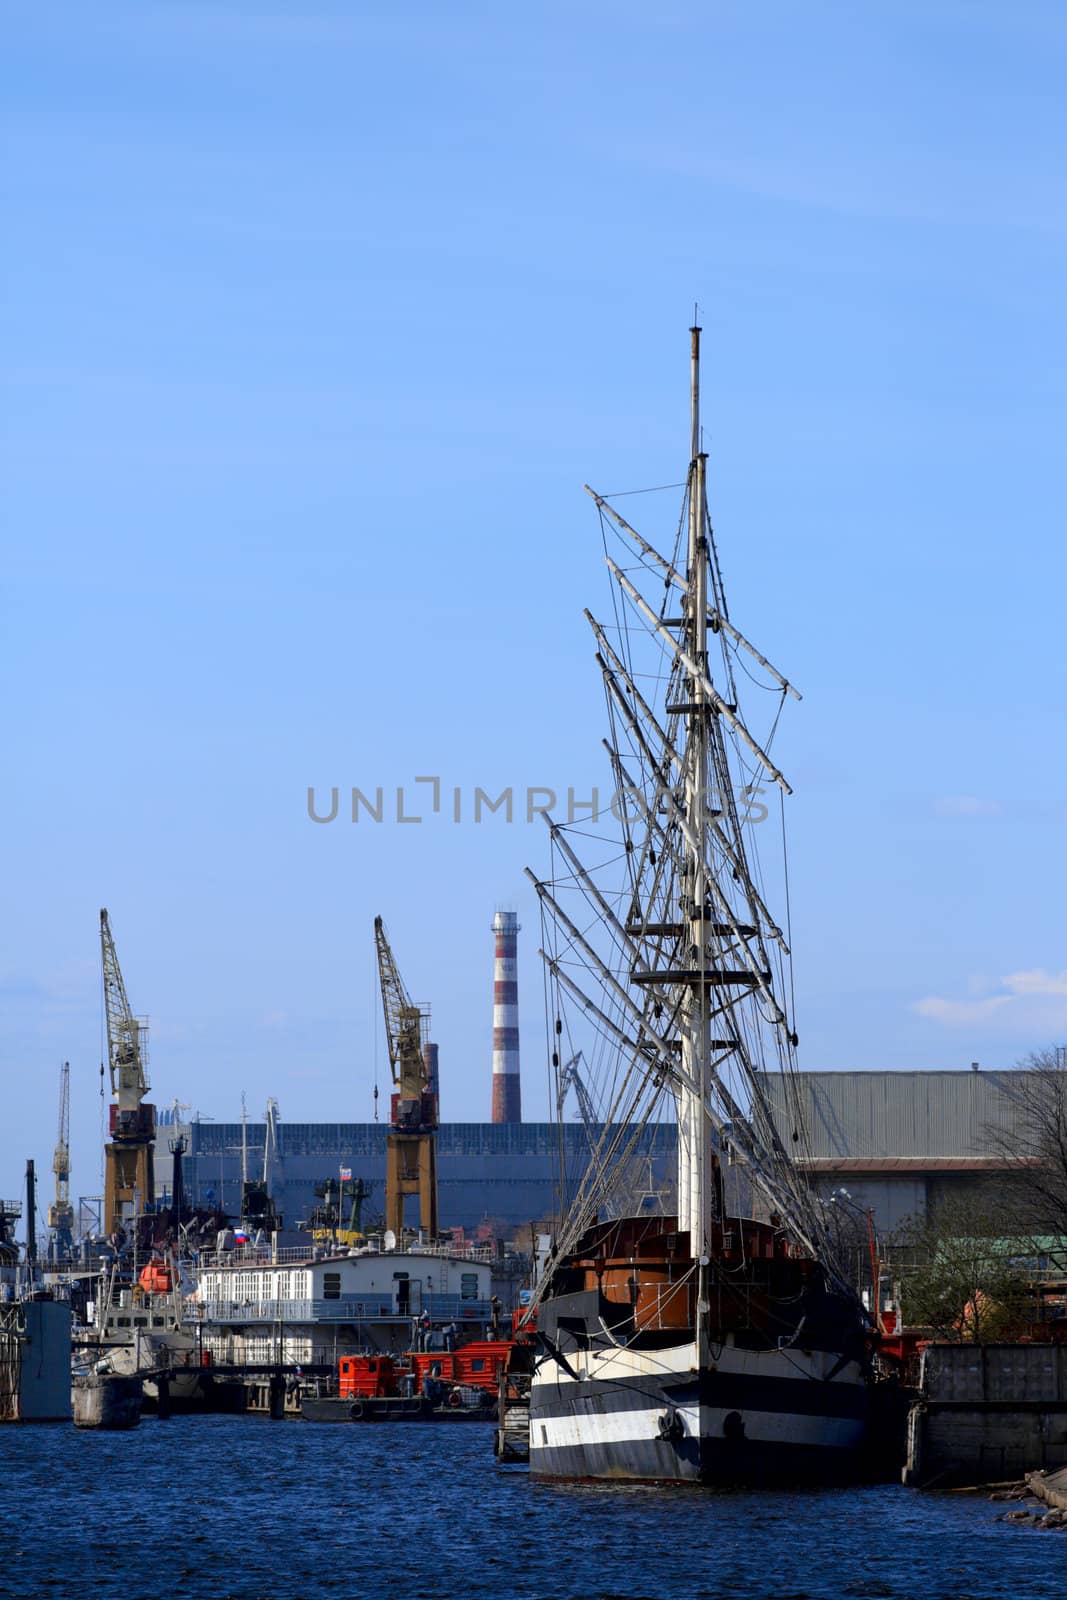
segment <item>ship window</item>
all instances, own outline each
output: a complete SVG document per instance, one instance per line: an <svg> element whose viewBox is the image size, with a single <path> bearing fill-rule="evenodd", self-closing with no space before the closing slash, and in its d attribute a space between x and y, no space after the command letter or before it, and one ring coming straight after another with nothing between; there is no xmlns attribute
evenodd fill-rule
<svg viewBox="0 0 1067 1600"><path fill-rule="evenodd" d="M461 1278L461 1299L478 1299L478 1273L462 1273Z"/></svg>
<svg viewBox="0 0 1067 1600"><path fill-rule="evenodd" d="M164 1318L161 1316L154 1316L152 1319L152 1327L160 1327L164 1326Z"/></svg>
<svg viewBox="0 0 1067 1600"><path fill-rule="evenodd" d="M472 1372L482 1372L485 1368L485 1362L484 1358L475 1358L471 1360L470 1367Z"/></svg>
<svg viewBox="0 0 1067 1600"><path fill-rule="evenodd" d="M148 1316L136 1316L133 1320L133 1327L148 1327Z"/></svg>
<svg viewBox="0 0 1067 1600"><path fill-rule="evenodd" d="M323 1298L328 1299L341 1299L341 1276L339 1272L326 1272L323 1278Z"/></svg>
<svg viewBox="0 0 1067 1600"><path fill-rule="evenodd" d="M128 1317L118 1317L116 1320L119 1327L130 1327L130 1318Z"/></svg>

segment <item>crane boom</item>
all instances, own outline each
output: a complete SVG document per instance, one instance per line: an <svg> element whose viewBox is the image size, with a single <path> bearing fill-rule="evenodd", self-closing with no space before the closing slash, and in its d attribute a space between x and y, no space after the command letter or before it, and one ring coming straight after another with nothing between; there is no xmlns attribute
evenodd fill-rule
<svg viewBox="0 0 1067 1600"><path fill-rule="evenodd" d="M580 1050L560 1069L558 1097L559 1116L561 1120L563 1108L568 1088L573 1086L578 1103L580 1115L587 1132L591 1133L600 1120L584 1079L578 1072L578 1068L583 1059L583 1054Z"/></svg>
<svg viewBox="0 0 1067 1600"><path fill-rule="evenodd" d="M69 1148L69 1062L64 1062L60 1069L60 1090L58 1131L52 1166L55 1177L55 1198L48 1210L48 1225L53 1230L56 1256L62 1257L70 1254L73 1247L73 1235L74 1215L69 1196L70 1155Z"/></svg>
<svg viewBox="0 0 1067 1600"><path fill-rule="evenodd" d="M67 1200L69 1196L69 1062L63 1062L60 1071L60 1094L59 1117L57 1140L53 1161L53 1169L57 1182L56 1201Z"/></svg>
<svg viewBox="0 0 1067 1600"><path fill-rule="evenodd" d="M401 1100L418 1098L428 1086L424 1054L428 1021L428 1010L412 1003L399 973L382 919L379 915L374 925L387 1045L393 1082Z"/></svg>
<svg viewBox="0 0 1067 1600"><path fill-rule="evenodd" d="M113 1102L110 1112L111 1141L105 1148L105 1213L108 1232L119 1232L136 1214L138 1208L154 1204L154 1164L155 1108L144 1100L149 1087L146 1066L146 1024L132 1015L106 908L100 910L100 928L104 1000L110 1080Z"/></svg>
<svg viewBox="0 0 1067 1600"><path fill-rule="evenodd" d="M102 909L100 915L103 976L111 1089L121 1109L128 1110L138 1108L149 1087L145 1068L142 1041L143 1024L134 1017L128 1000L106 909Z"/></svg>
<svg viewBox="0 0 1067 1600"><path fill-rule="evenodd" d="M432 1086L427 1053L429 1010L412 1002L401 977L381 917L377 916L374 928L386 1038L393 1084L387 1148L386 1222L399 1239L404 1229L405 1198L409 1194L419 1195L420 1227L434 1238L438 1231L436 1158L437 1098Z"/></svg>

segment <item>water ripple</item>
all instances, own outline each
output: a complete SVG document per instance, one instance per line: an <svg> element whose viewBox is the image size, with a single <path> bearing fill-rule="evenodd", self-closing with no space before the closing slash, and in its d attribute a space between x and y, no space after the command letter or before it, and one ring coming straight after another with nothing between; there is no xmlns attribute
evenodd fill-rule
<svg viewBox="0 0 1067 1600"><path fill-rule="evenodd" d="M158 1600L364 1600L700 1600L1060 1600L1067 1591L1067 1536L997 1522L999 1508L980 1496L921 1496L897 1487L759 1494L629 1487L534 1484L522 1469L500 1469L493 1460L489 1427L400 1424L334 1427L249 1418L147 1419L131 1434L97 1434L61 1427L0 1429L0 1451L6 1488L6 1552L0 1570L2 1600Z"/></svg>

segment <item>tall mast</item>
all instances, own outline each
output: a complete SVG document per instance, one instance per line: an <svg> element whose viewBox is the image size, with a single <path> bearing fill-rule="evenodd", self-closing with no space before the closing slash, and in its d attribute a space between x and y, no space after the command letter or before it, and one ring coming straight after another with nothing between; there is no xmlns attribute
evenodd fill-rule
<svg viewBox="0 0 1067 1600"><path fill-rule="evenodd" d="M630 559L607 559L617 623L619 602L642 622L648 652L634 665L629 628L624 649L588 611L608 701L611 737L605 742L619 794L634 797L621 814L625 851L615 879L611 863L602 863L606 895L568 842L569 828L549 818L555 870L549 879L528 873L549 918L550 947L541 953L552 979L557 1012L571 1001L581 1009L580 1028L592 1026L619 1048L613 1103L597 1152L568 1212L561 1252L571 1249L605 1202L627 1127L645 1127L666 1087L674 1099L678 1125L677 1213L698 1270L701 1340L707 1340L707 1269L726 1204L718 1152L727 1142L772 1212L788 1215L797 1239L815 1254L826 1235L819 1207L800 1177L770 1115L763 1079L772 1045L784 1070L792 1065L796 1036L782 998L789 949L748 863L756 842L745 830L753 770L791 794L787 780L750 732L739 707L730 655L743 649L760 666L782 699L799 692L726 617L707 508L707 466L700 419L700 326L691 331L690 460L683 504L684 550L667 560L599 494L587 487L600 512L604 531L620 535ZM644 699L642 677L656 678L667 691L664 705ZM591 916L567 914L574 901L556 891L576 885ZM651 604L634 578L640 569L662 589ZM709 643L716 655L723 643L718 686L709 672ZM679 615L665 616L671 591L679 599ZM587 970L589 988L574 975L576 965Z"/></svg>
<svg viewBox="0 0 1067 1600"><path fill-rule="evenodd" d="M700 385L699 363L700 359L700 334L702 329L695 325L690 329L691 337L691 374L690 391L691 413L691 463L695 463L700 450L700 419L699 415ZM689 525L692 530L692 517ZM690 560L692 551L690 543Z"/></svg>
<svg viewBox="0 0 1067 1600"><path fill-rule="evenodd" d="M711 1046L706 972L711 956L707 918L709 903L705 841L707 808L708 718L712 709L706 695L707 646L706 456L700 451L699 387L700 327L694 326L691 331L691 449L685 615L688 650L697 673L688 675L685 743L685 809L688 834L681 885L680 922L690 928L691 969L685 989L681 1016L683 1083L678 1092L678 1187L679 1227L689 1229L692 1258L707 1257L711 1246L713 1185L710 1180L710 1126L704 1109L709 1102Z"/></svg>

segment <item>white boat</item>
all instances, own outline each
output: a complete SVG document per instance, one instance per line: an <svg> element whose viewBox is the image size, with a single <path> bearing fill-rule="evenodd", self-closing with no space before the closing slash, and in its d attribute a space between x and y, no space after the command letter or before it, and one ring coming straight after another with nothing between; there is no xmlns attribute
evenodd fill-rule
<svg viewBox="0 0 1067 1600"><path fill-rule="evenodd" d="M531 1383L529 1457L533 1474L553 1478L748 1483L851 1478L859 1469L868 1409L869 1330L863 1309L836 1261L828 1220L776 1132L763 1095L765 1074L796 1070L788 935L768 908L770 872L755 850L761 819L789 785L769 752L780 713L795 689L739 631L729 615L707 504L699 409L700 329L691 329L690 458L674 550L663 555L602 496L590 490L601 518L612 591L609 623L587 614L606 695L614 803L598 817L549 822L552 865L531 877L543 906L554 1066L562 1081L581 1052L603 1124L589 1171L569 1205L534 1301L539 1350ZM664 1115L677 1120L677 1196L658 1211L619 1215L618 1194L631 1191L636 1134ZM754 734L740 703L749 679L768 714L769 735ZM804 1129L797 1124L792 1152L804 1154Z"/></svg>
<svg viewBox="0 0 1067 1600"><path fill-rule="evenodd" d="M490 1251L445 1245L335 1250L321 1247L280 1247L274 1241L202 1253L193 1305L202 1347L218 1363L335 1369L340 1356L420 1348L445 1348L448 1337L457 1342L485 1335L500 1319L492 1291L493 1260Z"/></svg>

